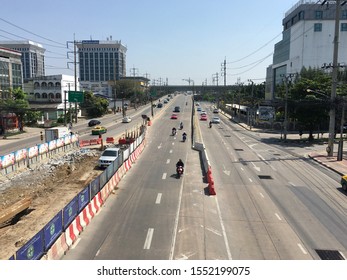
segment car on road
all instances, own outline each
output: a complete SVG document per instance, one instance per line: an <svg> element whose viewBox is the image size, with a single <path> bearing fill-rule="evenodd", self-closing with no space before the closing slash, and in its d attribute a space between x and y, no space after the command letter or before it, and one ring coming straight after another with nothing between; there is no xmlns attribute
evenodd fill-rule
<svg viewBox="0 0 347 280"><path fill-rule="evenodd" d="M101 124L101 121L94 119L93 119L88 122L88 126L90 127Z"/></svg>
<svg viewBox="0 0 347 280"><path fill-rule="evenodd" d="M103 134L107 132L107 128L106 128L102 126L95 126L92 130L92 132L91 130L92 135L99 135Z"/></svg>
<svg viewBox="0 0 347 280"><path fill-rule="evenodd" d="M162 103L158 103L157 106L157 108L162 108L163 106L163 104Z"/></svg>
<svg viewBox="0 0 347 280"><path fill-rule="evenodd" d="M218 114L219 112L219 111L216 107L214 110L213 108L213 113Z"/></svg>
<svg viewBox="0 0 347 280"><path fill-rule="evenodd" d="M124 116L126 117L123 117L122 122L123 123L129 123L133 120L128 116Z"/></svg>
<svg viewBox="0 0 347 280"><path fill-rule="evenodd" d="M220 123L220 118L218 117L213 117L211 121L213 122L211 123Z"/></svg>
<svg viewBox="0 0 347 280"><path fill-rule="evenodd" d="M177 119L178 118L177 114L172 114L171 117L171 119Z"/></svg>
<svg viewBox="0 0 347 280"><path fill-rule="evenodd" d="M203 114L202 116L201 114L200 120L205 121L207 121L207 115Z"/></svg>
<svg viewBox="0 0 347 280"><path fill-rule="evenodd" d="M180 112L180 106L175 106L174 108L174 112Z"/></svg>
<svg viewBox="0 0 347 280"><path fill-rule="evenodd" d="M198 106L197 111L201 111L202 110L200 106L199 108Z"/></svg>
<svg viewBox="0 0 347 280"><path fill-rule="evenodd" d="M119 155L119 148L106 148L101 155L98 160L98 167L100 168L104 168L108 167L111 163L117 159Z"/></svg>

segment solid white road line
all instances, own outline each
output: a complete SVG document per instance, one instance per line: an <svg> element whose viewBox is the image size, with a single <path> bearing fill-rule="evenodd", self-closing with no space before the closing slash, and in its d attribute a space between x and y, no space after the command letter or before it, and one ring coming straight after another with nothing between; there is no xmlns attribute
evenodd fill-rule
<svg viewBox="0 0 347 280"><path fill-rule="evenodd" d="M170 159L167 159L166 164L169 164L170 163Z"/></svg>
<svg viewBox="0 0 347 280"><path fill-rule="evenodd" d="M163 173L162 179L165 180L167 175L167 173Z"/></svg>
<svg viewBox="0 0 347 280"><path fill-rule="evenodd" d="M307 252L300 243L297 244L298 246L304 254L307 254Z"/></svg>
<svg viewBox="0 0 347 280"><path fill-rule="evenodd" d="M143 249L150 249L152 239L154 230L153 228L149 228L147 234Z"/></svg>
<svg viewBox="0 0 347 280"><path fill-rule="evenodd" d="M226 232L223 221L221 215L221 213L217 197L215 197L217 209L220 222L223 236L225 244L228 257L229 260L232 260L232 258L229 245L228 240L226 233Z"/></svg>

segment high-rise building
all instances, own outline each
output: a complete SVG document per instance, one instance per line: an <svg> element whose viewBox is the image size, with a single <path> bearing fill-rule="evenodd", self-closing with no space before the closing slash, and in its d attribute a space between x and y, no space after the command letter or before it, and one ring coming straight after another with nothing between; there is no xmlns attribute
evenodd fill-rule
<svg viewBox="0 0 347 280"><path fill-rule="evenodd" d="M79 62L79 81L82 89L91 91L105 96L112 97L112 89L108 81L116 81L126 76L126 54L127 48L119 41L112 41L112 37L106 41L92 40L85 40L77 43Z"/></svg>
<svg viewBox="0 0 347 280"><path fill-rule="evenodd" d="M9 98L11 89L22 88L23 84L22 72L21 53L16 51L0 47L0 98L3 99Z"/></svg>
<svg viewBox="0 0 347 280"><path fill-rule="evenodd" d="M272 98L275 98L274 86L283 82L283 77L292 74L300 73L303 67L307 68L323 68L329 70L329 65L332 66L333 61L336 6L336 1L327 5L322 5L315 0L300 0L293 7L286 12L282 23L283 27L282 40L275 45L273 60L273 64L270 66L271 70L271 75L267 75L267 81L271 80L272 88ZM339 20L338 64L342 65L346 65L347 61L347 5L342 5Z"/></svg>
<svg viewBox="0 0 347 280"><path fill-rule="evenodd" d="M0 41L0 46L20 52L22 54L21 58L22 62L23 76L24 81L27 79L35 77L43 76L45 75L45 71L44 54L45 50L42 45L31 41Z"/></svg>

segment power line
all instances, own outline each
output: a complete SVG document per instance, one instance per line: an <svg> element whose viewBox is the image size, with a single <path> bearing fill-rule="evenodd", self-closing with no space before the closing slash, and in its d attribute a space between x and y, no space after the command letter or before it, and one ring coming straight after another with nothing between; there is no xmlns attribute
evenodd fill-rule
<svg viewBox="0 0 347 280"><path fill-rule="evenodd" d="M263 45L253 52L246 56L234 61L230 62L228 62L228 64L235 63L243 60L251 56L256 53L269 44L273 41L279 36L283 33L281 31L281 33L277 35L272 39Z"/></svg>
<svg viewBox="0 0 347 280"><path fill-rule="evenodd" d="M17 37L21 39L27 40L31 40L30 39L20 36L4 30L2 29L0 29L0 31L1 31L10 35ZM67 47L57 46L53 45L44 43L37 41L35 42L45 45L58 48L64 48L64 49ZM12 40L14 39L9 39Z"/></svg>
<svg viewBox="0 0 347 280"><path fill-rule="evenodd" d="M39 35L23 28L16 25L2 18L0 18L0 20L4 21L4 22L26 32L38 37L51 42L65 47L65 44L61 43L58 42L45 37Z"/></svg>
<svg viewBox="0 0 347 280"><path fill-rule="evenodd" d="M228 68L229 69L240 69L248 67L258 63L259 62L263 62L264 60L265 59L274 54L273 53L272 51L271 53L264 58L262 58L257 61L251 63L247 65L241 66L240 67Z"/></svg>
<svg viewBox="0 0 347 280"><path fill-rule="evenodd" d="M251 70L261 63L266 59L272 55L274 54L272 53L271 53L265 57L257 62L254 66L242 72L235 74L230 75L230 76L234 76L238 75L243 74Z"/></svg>

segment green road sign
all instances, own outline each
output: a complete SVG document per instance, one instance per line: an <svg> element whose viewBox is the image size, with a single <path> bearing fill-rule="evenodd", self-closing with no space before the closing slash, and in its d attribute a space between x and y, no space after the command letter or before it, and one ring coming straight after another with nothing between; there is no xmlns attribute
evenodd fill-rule
<svg viewBox="0 0 347 280"><path fill-rule="evenodd" d="M68 91L68 101L71 102L78 102L82 103L84 100L84 95L82 91Z"/></svg>

